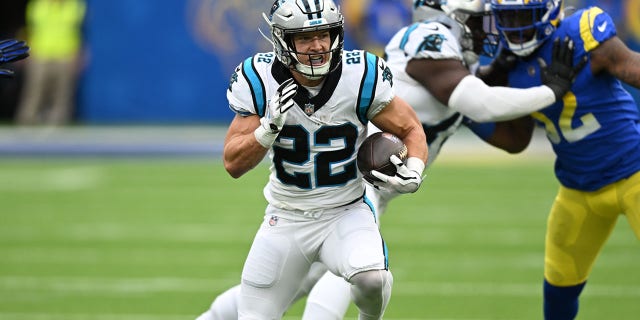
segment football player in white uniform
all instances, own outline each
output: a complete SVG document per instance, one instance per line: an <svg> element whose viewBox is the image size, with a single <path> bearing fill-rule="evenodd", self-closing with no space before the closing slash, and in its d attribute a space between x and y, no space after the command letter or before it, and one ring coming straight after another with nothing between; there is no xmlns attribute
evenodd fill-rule
<svg viewBox="0 0 640 320"><path fill-rule="evenodd" d="M429 165L436 158L442 144L464 124L483 140L510 153L520 152L528 146L533 125L527 119L518 118L552 103L568 89L553 83L527 89L515 89L503 87L490 87L473 75L478 63L478 55L482 53L491 56L496 52L497 39L485 33L490 26L490 7L482 0L448 0L445 5L438 1L415 0L414 5L414 23L400 30L392 39L386 48L387 62L394 75L394 90L416 110L427 135L426 140L429 146ZM349 305L349 286L345 281L329 272L323 274L324 266L315 264L298 292L297 298L309 293L303 319L342 319ZM239 292L239 285L219 295L208 310L197 320L235 320L235 306ZM378 214L383 213L388 202L399 194L388 189L376 189L367 184L367 198L371 199ZM494 60L494 67L499 67L506 57L500 56ZM369 134L378 129L370 125ZM489 122L509 119L514 120L498 122Z"/></svg>
<svg viewBox="0 0 640 320"><path fill-rule="evenodd" d="M367 135L367 124L370 120L379 128L399 136L409 149L407 163L395 162L398 170L394 176L384 176L379 186L403 193L413 193L419 188L428 153L423 130L415 112L405 101L394 95L392 74L383 59L364 51L343 51L343 17L332 0L276 0L265 19L270 27L274 52L257 53L240 64L231 78L227 93L230 107L236 114L228 130L224 145L223 158L225 168L232 177L238 178L256 166L268 154L271 161L269 180L263 191L268 203L262 224L256 235L243 268L238 307L238 319L279 319L291 303L314 262L320 262L331 272L349 282L351 294L362 319L381 319L391 294L392 278L388 265L386 246L380 234L374 213L364 194L364 183L356 165L357 149Z"/></svg>

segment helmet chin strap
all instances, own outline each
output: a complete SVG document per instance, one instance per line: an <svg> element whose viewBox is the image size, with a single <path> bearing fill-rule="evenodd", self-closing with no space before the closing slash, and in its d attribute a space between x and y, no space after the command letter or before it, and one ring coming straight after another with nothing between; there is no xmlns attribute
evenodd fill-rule
<svg viewBox="0 0 640 320"><path fill-rule="evenodd" d="M464 62L467 66L471 66L478 62L479 58L478 54L474 53L474 44L473 39L471 35L472 32L468 26L464 22L452 15L450 18L454 18L454 20L460 28L461 33L459 37L459 41L462 48L462 54Z"/></svg>
<svg viewBox="0 0 640 320"><path fill-rule="evenodd" d="M329 60L320 66L310 66L302 63L296 58L295 69L299 72L305 77L310 80L317 80L321 79L328 74L331 64L333 53L330 53Z"/></svg>
<svg viewBox="0 0 640 320"><path fill-rule="evenodd" d="M471 66L478 62L479 58L478 54L471 50L464 50L462 53L464 62L467 66Z"/></svg>

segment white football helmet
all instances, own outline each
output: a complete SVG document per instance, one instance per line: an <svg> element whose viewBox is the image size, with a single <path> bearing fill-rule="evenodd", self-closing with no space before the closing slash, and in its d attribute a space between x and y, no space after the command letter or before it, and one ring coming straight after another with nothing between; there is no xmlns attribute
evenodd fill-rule
<svg viewBox="0 0 640 320"><path fill-rule="evenodd" d="M343 17L335 3L331 0L276 0L273 5L268 16L262 13L270 28L272 37L271 41L276 55L280 62L310 79L315 80L319 79L338 68L341 61L344 42L344 36ZM297 52L292 38L293 34L325 30L330 32L331 43L329 51L313 54L330 54L330 60L320 66L312 66L299 62L298 55L307 54Z"/></svg>
<svg viewBox="0 0 640 320"><path fill-rule="evenodd" d="M563 18L562 4L562 0L512 0L508 1L500 0L491 0L491 8L496 19L496 26L500 33L500 41L516 55L526 57L536 50L543 42L551 36L559 22Z"/></svg>
<svg viewBox="0 0 640 320"><path fill-rule="evenodd" d="M439 16L445 15L456 21L463 30L463 34L460 40L462 46L465 54L474 54L478 52L483 55L490 57L494 56L498 47L498 39L493 28L493 22L489 0L414 0L413 11L413 18L414 22L429 20L437 20ZM475 19L482 19L482 26L483 30L473 30L468 27L468 20L473 17ZM474 37L480 36L482 38L477 41L482 41L482 48L473 48Z"/></svg>

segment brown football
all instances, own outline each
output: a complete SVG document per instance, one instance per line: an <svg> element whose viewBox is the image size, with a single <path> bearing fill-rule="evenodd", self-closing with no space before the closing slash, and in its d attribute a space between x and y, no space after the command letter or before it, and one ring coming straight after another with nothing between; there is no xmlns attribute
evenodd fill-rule
<svg viewBox="0 0 640 320"><path fill-rule="evenodd" d="M395 155L403 161L407 159L407 148L400 138L388 132L377 132L367 137L363 142L358 151L357 160L357 164L360 171L366 180L370 182L381 181L369 172L375 170L391 176L395 175L396 171L396 167L390 160L391 155Z"/></svg>

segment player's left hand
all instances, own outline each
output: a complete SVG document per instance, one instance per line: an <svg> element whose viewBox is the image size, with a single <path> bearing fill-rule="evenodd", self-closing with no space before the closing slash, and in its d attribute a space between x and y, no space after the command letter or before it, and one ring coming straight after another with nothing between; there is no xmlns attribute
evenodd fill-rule
<svg viewBox="0 0 640 320"><path fill-rule="evenodd" d="M409 158L406 164L399 158L395 155L391 155L390 160L396 167L396 174L392 176L387 175L375 170L370 171L372 175L382 181L373 184L377 187L384 188L399 193L412 193L418 190L422 182L422 177L421 175L424 168L424 163L420 160L416 158ZM414 162L415 161L421 162L419 164Z"/></svg>
<svg viewBox="0 0 640 320"><path fill-rule="evenodd" d="M13 39L9 39L0 41L0 64L21 60L29 56L29 52L30 48L27 46L25 41L20 41ZM8 69L4 68L0 68L0 77L6 77L8 78L13 77L14 73L13 70Z"/></svg>
<svg viewBox="0 0 640 320"><path fill-rule="evenodd" d="M548 66L542 58L538 58L539 65L540 63L542 84L548 86L554 93L556 100L560 100L570 89L577 75L587 62L587 57L583 56L579 63L575 67L573 63L574 43L567 36L561 43L559 38L554 39L550 65Z"/></svg>

